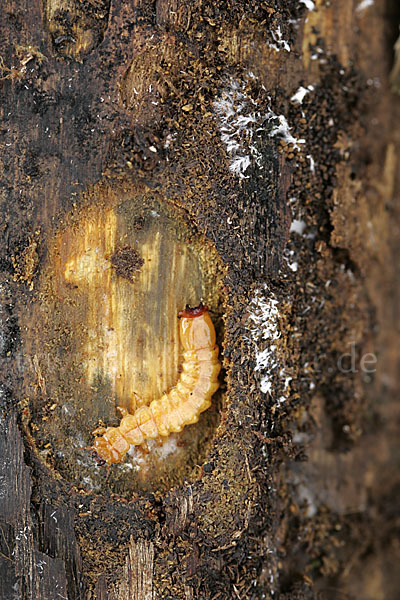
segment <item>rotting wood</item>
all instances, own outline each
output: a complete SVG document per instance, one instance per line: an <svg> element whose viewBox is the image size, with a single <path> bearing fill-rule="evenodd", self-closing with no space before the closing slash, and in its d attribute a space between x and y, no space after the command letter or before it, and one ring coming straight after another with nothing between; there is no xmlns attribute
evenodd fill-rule
<svg viewBox="0 0 400 600"><path fill-rule="evenodd" d="M23 444L21 435L16 423L16 418L14 414L2 420L1 427L0 445L2 458L1 462L0 489L1 504L0 525L2 538L1 540L0 597L6 599L22 590L26 598L67 598L67 584L64 560L52 556L41 551L34 534L34 524L31 517L30 505L31 493L31 480L29 470L23 460Z"/></svg>
<svg viewBox="0 0 400 600"><path fill-rule="evenodd" d="M101 600L107 598L111 600L154 600L156 597L153 586L153 571L154 549L153 544L146 540L138 540L136 543L132 537L129 546L129 552L126 558L124 573L121 584L117 584L114 589L107 591L107 587L104 577L99 577L96 590L96 598Z"/></svg>
<svg viewBox="0 0 400 600"><path fill-rule="evenodd" d="M56 53L62 56L72 57L79 60L92 51L102 40L109 16L110 0L89 0L83 4L72 0L43 0L45 21L52 39L53 47Z"/></svg>
<svg viewBox="0 0 400 600"><path fill-rule="evenodd" d="M1 43L1 155L2 201L1 274L2 367L0 371L4 444L0 582L6 599L10 589L24 600L56 598L103 600L120 597L201 598L312 598L315 594L397 598L396 574L398 561L393 496L398 481L393 449L396 442L394 397L397 389L396 302L399 172L398 106L389 93L388 27L397 36L397 23L387 18L386 3L310 2L230 3L227 7L188 1L126 2L95 2L5 0L2 16ZM99 470L100 490L91 489L79 460L91 460L82 450L93 419L112 420L116 405L107 385L116 385L127 400L130 392L119 381L98 382L93 403L81 391L92 377L87 356L105 371L111 366L103 328L108 306L101 294L102 285L116 310L119 331L135 329L129 302L143 282L144 264L127 278L111 264L116 250L131 247L141 256L156 258L166 282L165 265L153 243L124 238L112 224L119 206L145 198L171 208L172 221L182 228L186 251L194 255L193 267L175 279L175 287L195 281L194 296L208 293L219 317L218 331L224 347L224 388L211 419L192 430L201 433L184 468L155 472L147 487ZM137 301L139 323L148 323L149 350L141 363L148 365L154 355L168 361L164 379L146 368L152 393L175 379L180 359L162 333ZM377 375L339 372L337 359L354 341L358 362L367 351L380 355ZM76 412L66 422L58 413L69 393ZM65 373L70 359L81 362L82 382ZM172 326L180 299L171 302L164 327ZM124 356L138 360L130 345L120 336ZM126 366L124 380L129 389L142 385L139 375L134 385ZM86 255L85 234L100 252ZM301 103L293 98L301 84L306 92ZM179 257L176 239L168 237L173 256ZM79 324L79 318L94 331L93 340ZM48 312L47 321L36 317L39 306ZM200 283L212 263L212 281ZM64 248L66 256L57 265L56 254ZM271 360L265 370L262 353ZM86 233L95 222L96 234Z"/></svg>
<svg viewBox="0 0 400 600"><path fill-rule="evenodd" d="M32 420L29 426L43 457L66 477L99 491L101 485L112 486L116 471L119 493L131 492L139 487L155 490L171 472L181 471L183 476L191 462L198 462L198 447L216 424L218 400L214 401L214 411L202 418L200 427L191 427L181 435L172 435L161 445L151 441L152 452L145 453L139 449L104 481L104 470L98 467L88 451L94 440L92 432L99 424L112 425L121 417L115 408L122 406L134 413L140 401L147 405L176 385L182 360L182 351L178 333L178 312L188 305L196 306L202 299L214 314L214 320L219 322L222 271L215 253L178 215L176 208L174 214L156 198L142 197L139 201L128 196L116 206L92 210L55 235L49 246L48 259L37 284L37 301L23 316L25 359L27 363L26 395L30 397ZM116 262L116 252L126 244L135 252L137 269L128 277ZM112 194L111 201L120 200L119 194ZM61 432L66 425L66 436Z"/></svg>
<svg viewBox="0 0 400 600"><path fill-rule="evenodd" d="M136 541L131 537L129 548L129 552L126 560L123 578L121 584L117 585L115 591L111 592L110 597L114 600L153 600L154 596L153 589L153 575L154 547L152 542L140 539Z"/></svg>

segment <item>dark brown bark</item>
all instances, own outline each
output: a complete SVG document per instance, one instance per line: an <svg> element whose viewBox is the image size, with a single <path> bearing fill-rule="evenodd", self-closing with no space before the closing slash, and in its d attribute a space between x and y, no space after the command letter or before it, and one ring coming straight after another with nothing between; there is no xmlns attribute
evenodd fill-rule
<svg viewBox="0 0 400 600"><path fill-rule="evenodd" d="M0 597L6 599L203 599L320 598L395 599L398 591L397 440L399 257L399 99L390 92L389 80L399 17L394 3L377 0L371 7L359 2L230 2L223 4L169 0L120 2L116 0L5 0L0 33L1 195L0 283L1 353ZM116 403L131 408L135 392L146 403L175 384L182 358L177 338L177 312L202 300L209 305L223 354L222 387L198 422L145 454L139 450L109 471L99 467L90 452L95 426L117 424Z"/></svg>

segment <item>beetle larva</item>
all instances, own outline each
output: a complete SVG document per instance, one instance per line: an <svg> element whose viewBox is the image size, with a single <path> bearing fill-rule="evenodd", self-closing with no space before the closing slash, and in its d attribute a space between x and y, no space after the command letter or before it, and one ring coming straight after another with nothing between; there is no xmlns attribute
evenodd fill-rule
<svg viewBox="0 0 400 600"><path fill-rule="evenodd" d="M121 462L131 445L141 445L148 439L153 439L161 436L166 437L172 432L180 432L186 425L196 423L201 413L209 408L212 396L219 387L218 377L221 367L218 357L219 348L216 344L216 336L214 326L208 312L208 307L201 305L192 309L188 307L179 313L180 323L180 338L184 351L182 369L177 385L158 399L152 401L149 406L141 406L132 415L125 409L119 409L123 416L119 426L94 431L103 434L95 439L93 447L100 458L106 461L108 465Z"/></svg>

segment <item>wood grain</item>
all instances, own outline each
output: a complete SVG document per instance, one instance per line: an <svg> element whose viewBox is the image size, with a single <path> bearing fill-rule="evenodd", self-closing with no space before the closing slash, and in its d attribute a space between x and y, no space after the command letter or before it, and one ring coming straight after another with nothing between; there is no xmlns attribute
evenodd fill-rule
<svg viewBox="0 0 400 600"><path fill-rule="evenodd" d="M100 43L103 37L108 21L110 5L110 0L88 0L83 8L82 3L72 0L44 0L44 7L45 24L50 32L55 52L61 56L72 57L76 60L80 60Z"/></svg>
<svg viewBox="0 0 400 600"><path fill-rule="evenodd" d="M114 191L102 199L104 208L88 208L83 217L74 214L67 227L56 233L49 247L48 257L37 285L37 302L27 310L23 321L26 369L25 374L25 390L30 397L33 420L32 436L37 440L43 460L54 454L62 459L62 471L96 488L104 477L85 448L93 443L92 431L100 424L111 425L120 419L115 407L122 406L133 412L142 404L147 405L177 384L182 357L177 314L187 305L196 306L203 300L214 312L219 310L221 269L212 247L193 231L188 221L154 196L136 198L127 194L122 203L119 194ZM157 486L157 462L163 463L162 472L176 468L176 460L182 466L210 427L215 427L216 409L210 417L204 417L201 423L207 423L206 431L201 432L202 425L191 427L184 448L176 445L182 435L175 435L150 456L138 449L119 471L119 477L126 480L129 491L135 488L139 476L145 486ZM122 248L130 248L139 262L137 268L127 277L114 259ZM79 463L84 471L75 470Z"/></svg>
<svg viewBox="0 0 400 600"><path fill-rule="evenodd" d="M397 599L398 547L394 497L397 490L395 404L398 394L398 228L399 158L398 108L388 87L392 45L398 35L396 3L377 0L363 11L353 2L304 2L215 3L181 0L111 0L4 0L0 17L0 252L0 401L1 417L0 588L4 598L90 600L125 598L256 600L264 596L309 599L316 595ZM211 305L224 355L223 392L197 425L146 455L136 454L111 473L97 467L88 450L92 426L117 423L115 406L139 390L144 401L176 380L180 361L176 345L176 313L181 302L196 302L199 294ZM262 393L256 355L268 348L268 339L254 340L248 317L261 290L266 303L276 297L285 370L291 379L284 400L280 394L284 375L280 370L268 394ZM358 353L377 352L380 366L375 378L337 372L337 358L355 338ZM231 173L232 160L214 104L231 89L240 90L225 126L239 155L254 157L242 178ZM286 123L299 148L294 147L288 135L270 132ZM308 87L302 105L292 100L299 86Z"/></svg>

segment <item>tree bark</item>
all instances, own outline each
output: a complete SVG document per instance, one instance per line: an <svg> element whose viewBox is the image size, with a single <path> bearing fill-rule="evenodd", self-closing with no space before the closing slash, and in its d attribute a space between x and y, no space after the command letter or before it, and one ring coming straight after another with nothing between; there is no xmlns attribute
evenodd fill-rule
<svg viewBox="0 0 400 600"><path fill-rule="evenodd" d="M393 599L398 597L397 428L399 293L399 98L389 90L400 13L394 1L289 1L213 3L181 0L34 0L4 0L0 33L1 167L0 347L1 361L0 598L94 600L317 598ZM95 427L118 424L117 405L132 411L175 386L182 362L177 312L202 301L210 307L222 359L221 387L198 422L160 442L132 450L124 462L109 469L97 463L91 452Z"/></svg>

